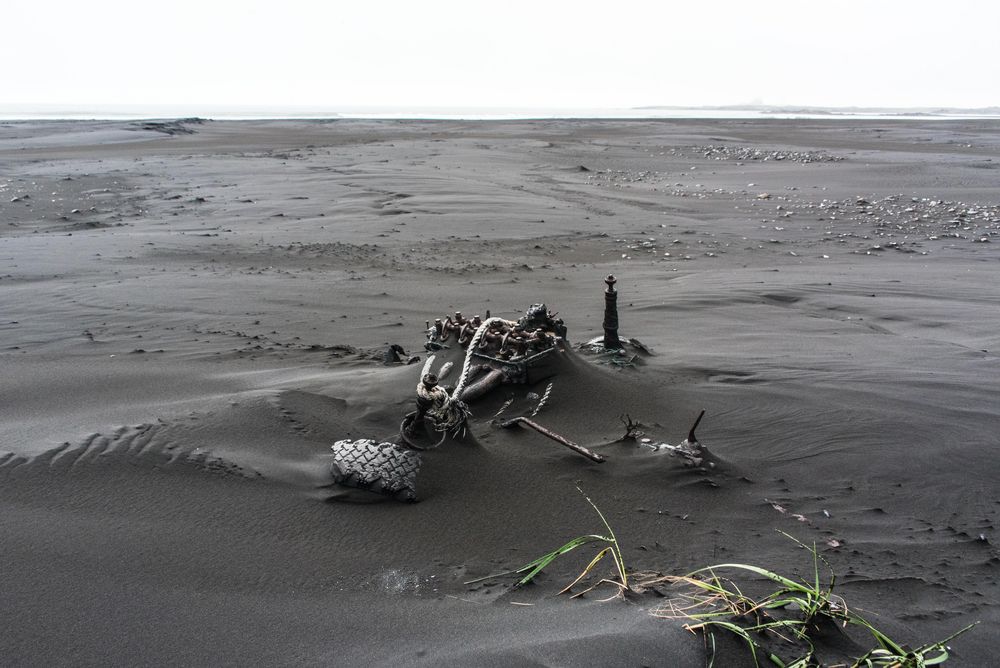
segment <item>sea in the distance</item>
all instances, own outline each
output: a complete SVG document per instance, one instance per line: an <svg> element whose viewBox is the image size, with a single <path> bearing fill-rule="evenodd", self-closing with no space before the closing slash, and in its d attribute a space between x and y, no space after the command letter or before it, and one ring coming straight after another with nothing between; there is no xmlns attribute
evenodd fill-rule
<svg viewBox="0 0 1000 668"><path fill-rule="evenodd" d="M566 108L432 107L292 107L184 105L13 105L0 105L0 120L126 120L186 118L195 117L217 120L320 119L464 120L603 119L852 119L859 120L1000 119L1000 108L976 109L957 109L935 108L907 109L784 107L747 106L707 107Z"/></svg>

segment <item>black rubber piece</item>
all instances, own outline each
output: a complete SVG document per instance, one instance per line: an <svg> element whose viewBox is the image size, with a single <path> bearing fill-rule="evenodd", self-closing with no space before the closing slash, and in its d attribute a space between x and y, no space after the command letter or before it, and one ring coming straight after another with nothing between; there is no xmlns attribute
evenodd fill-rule
<svg viewBox="0 0 1000 668"><path fill-rule="evenodd" d="M330 469L335 483L393 497L401 501L416 501L415 479L421 464L420 454L392 443L379 443L365 439L355 441L347 440L339 441L333 445L334 462Z"/></svg>

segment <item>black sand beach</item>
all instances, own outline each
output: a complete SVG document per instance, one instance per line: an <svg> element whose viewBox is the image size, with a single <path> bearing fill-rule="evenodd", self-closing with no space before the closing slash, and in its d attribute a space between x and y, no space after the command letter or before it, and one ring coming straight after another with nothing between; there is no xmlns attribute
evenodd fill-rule
<svg viewBox="0 0 1000 668"><path fill-rule="evenodd" d="M652 614L663 601L655 592L604 602L606 588L579 600L557 595L594 553L568 555L522 589L510 577L464 583L520 565L602 524L576 487L602 508L631 571L680 574L717 562L744 562L810 578L811 556L779 533L816 546L838 575L837 592L896 638L915 647L981 621L952 644L954 666L991 666L997 640L1000 393L1000 125L992 121L344 121L143 123L101 122L0 122L0 599L3 665L580 665L701 666L706 658L702 638ZM632 367L612 368L571 349L536 420L608 458L595 464L529 430L498 430L489 420L509 396L515 415L547 386L506 386L472 405L471 437L424 453L416 503L348 503L330 485L331 443L344 438L394 439L401 416L411 409L421 364L384 366L381 352L391 343L423 358L424 322L457 311L517 318L533 302L544 302L565 320L574 345L601 334L603 277L617 275L621 331L652 349ZM700 468L620 438L626 413L655 441L678 444L701 409L707 412L697 434L717 465ZM733 643L716 665L753 665L747 651Z"/></svg>

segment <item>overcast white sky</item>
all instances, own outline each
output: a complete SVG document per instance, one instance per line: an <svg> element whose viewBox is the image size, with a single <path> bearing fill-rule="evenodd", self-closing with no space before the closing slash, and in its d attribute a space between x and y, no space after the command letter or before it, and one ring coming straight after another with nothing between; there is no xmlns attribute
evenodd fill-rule
<svg viewBox="0 0 1000 668"><path fill-rule="evenodd" d="M761 103L767 104L980 107L1000 104L1000 3L993 0L794 0L655 2L416 0L403 1L199 0L4 0L0 21L0 104L126 105L301 106L604 107Z"/></svg>

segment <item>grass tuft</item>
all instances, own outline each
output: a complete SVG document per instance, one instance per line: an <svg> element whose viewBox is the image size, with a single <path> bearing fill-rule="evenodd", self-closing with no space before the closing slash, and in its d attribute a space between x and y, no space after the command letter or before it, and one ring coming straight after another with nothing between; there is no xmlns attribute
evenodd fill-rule
<svg viewBox="0 0 1000 668"><path fill-rule="evenodd" d="M615 565L616 579L604 578L572 597L579 597L605 584L613 585L618 591L607 600L668 585L677 587L678 592L652 612L660 618L686 620L685 628L693 633L703 633L710 668L714 665L717 654L716 632L730 634L745 644L756 666L760 667L763 660L779 668L811 668L828 665L844 668L922 668L944 664L949 658L949 642L972 629L978 622L966 626L946 638L911 649L891 637L848 606L846 601L834 592L836 577L831 565L819 553L815 544L808 546L786 533L781 533L812 555L812 572L809 580L796 580L759 566L739 563L723 563L698 569L686 575L633 574L635 583L631 583L617 538L602 512L581 489L577 488L601 519L607 534L582 535L514 570L473 580L469 584L507 575L521 575L515 587L526 585L556 559L580 547L596 543L604 545L574 580L558 593L565 594L590 575L600 562L610 556ZM844 632L849 628L860 630L873 645L861 655L835 664L825 664L817 654L817 645L826 653L832 650L830 641L837 632L855 648L859 645ZM758 590L761 579L772 586L770 592L758 597L747 595L734 579L718 575L719 571L736 572L752 578ZM829 572L828 582L824 583L821 574L821 563Z"/></svg>
<svg viewBox="0 0 1000 668"><path fill-rule="evenodd" d="M598 507L578 486L578 491L594 509L605 527L608 535L596 534L589 534L576 537L556 549L541 556L514 570L491 575L466 582L467 585L509 575L522 575L521 579L514 586L518 587L528 584L543 570L559 557L585 545L596 543L606 544L592 559L576 578L559 592L559 594L569 593L573 587L585 579L602 560L610 555L617 572L617 580L604 578L583 591L573 594L572 598L580 597L604 584L614 585L618 590L612 598L626 595L630 590L628 576L621 550L614 532Z"/></svg>
<svg viewBox="0 0 1000 668"><path fill-rule="evenodd" d="M819 637L830 629L862 628L876 645L859 657L842 665L854 668L920 668L944 663L948 658L947 643L974 627L976 622L941 640L925 644L913 650L894 640L848 606L842 597L833 593L835 576L829 564L818 552L816 546L807 546L787 534L783 534L811 553L813 560L813 576L811 581L798 581L758 566L736 563L723 563L699 569L684 576L663 576L640 584L646 586L663 583L677 585L684 588L679 595L669 600L653 613L658 617L689 620L686 629L704 634L709 651L708 666L715 664L716 631L728 633L743 641L758 667L762 658L781 668L805 668L819 665L816 647ZM764 596L755 598L745 594L734 580L718 576L717 571L735 571L765 579L778 587ZM821 584L820 561L830 569L829 584Z"/></svg>

